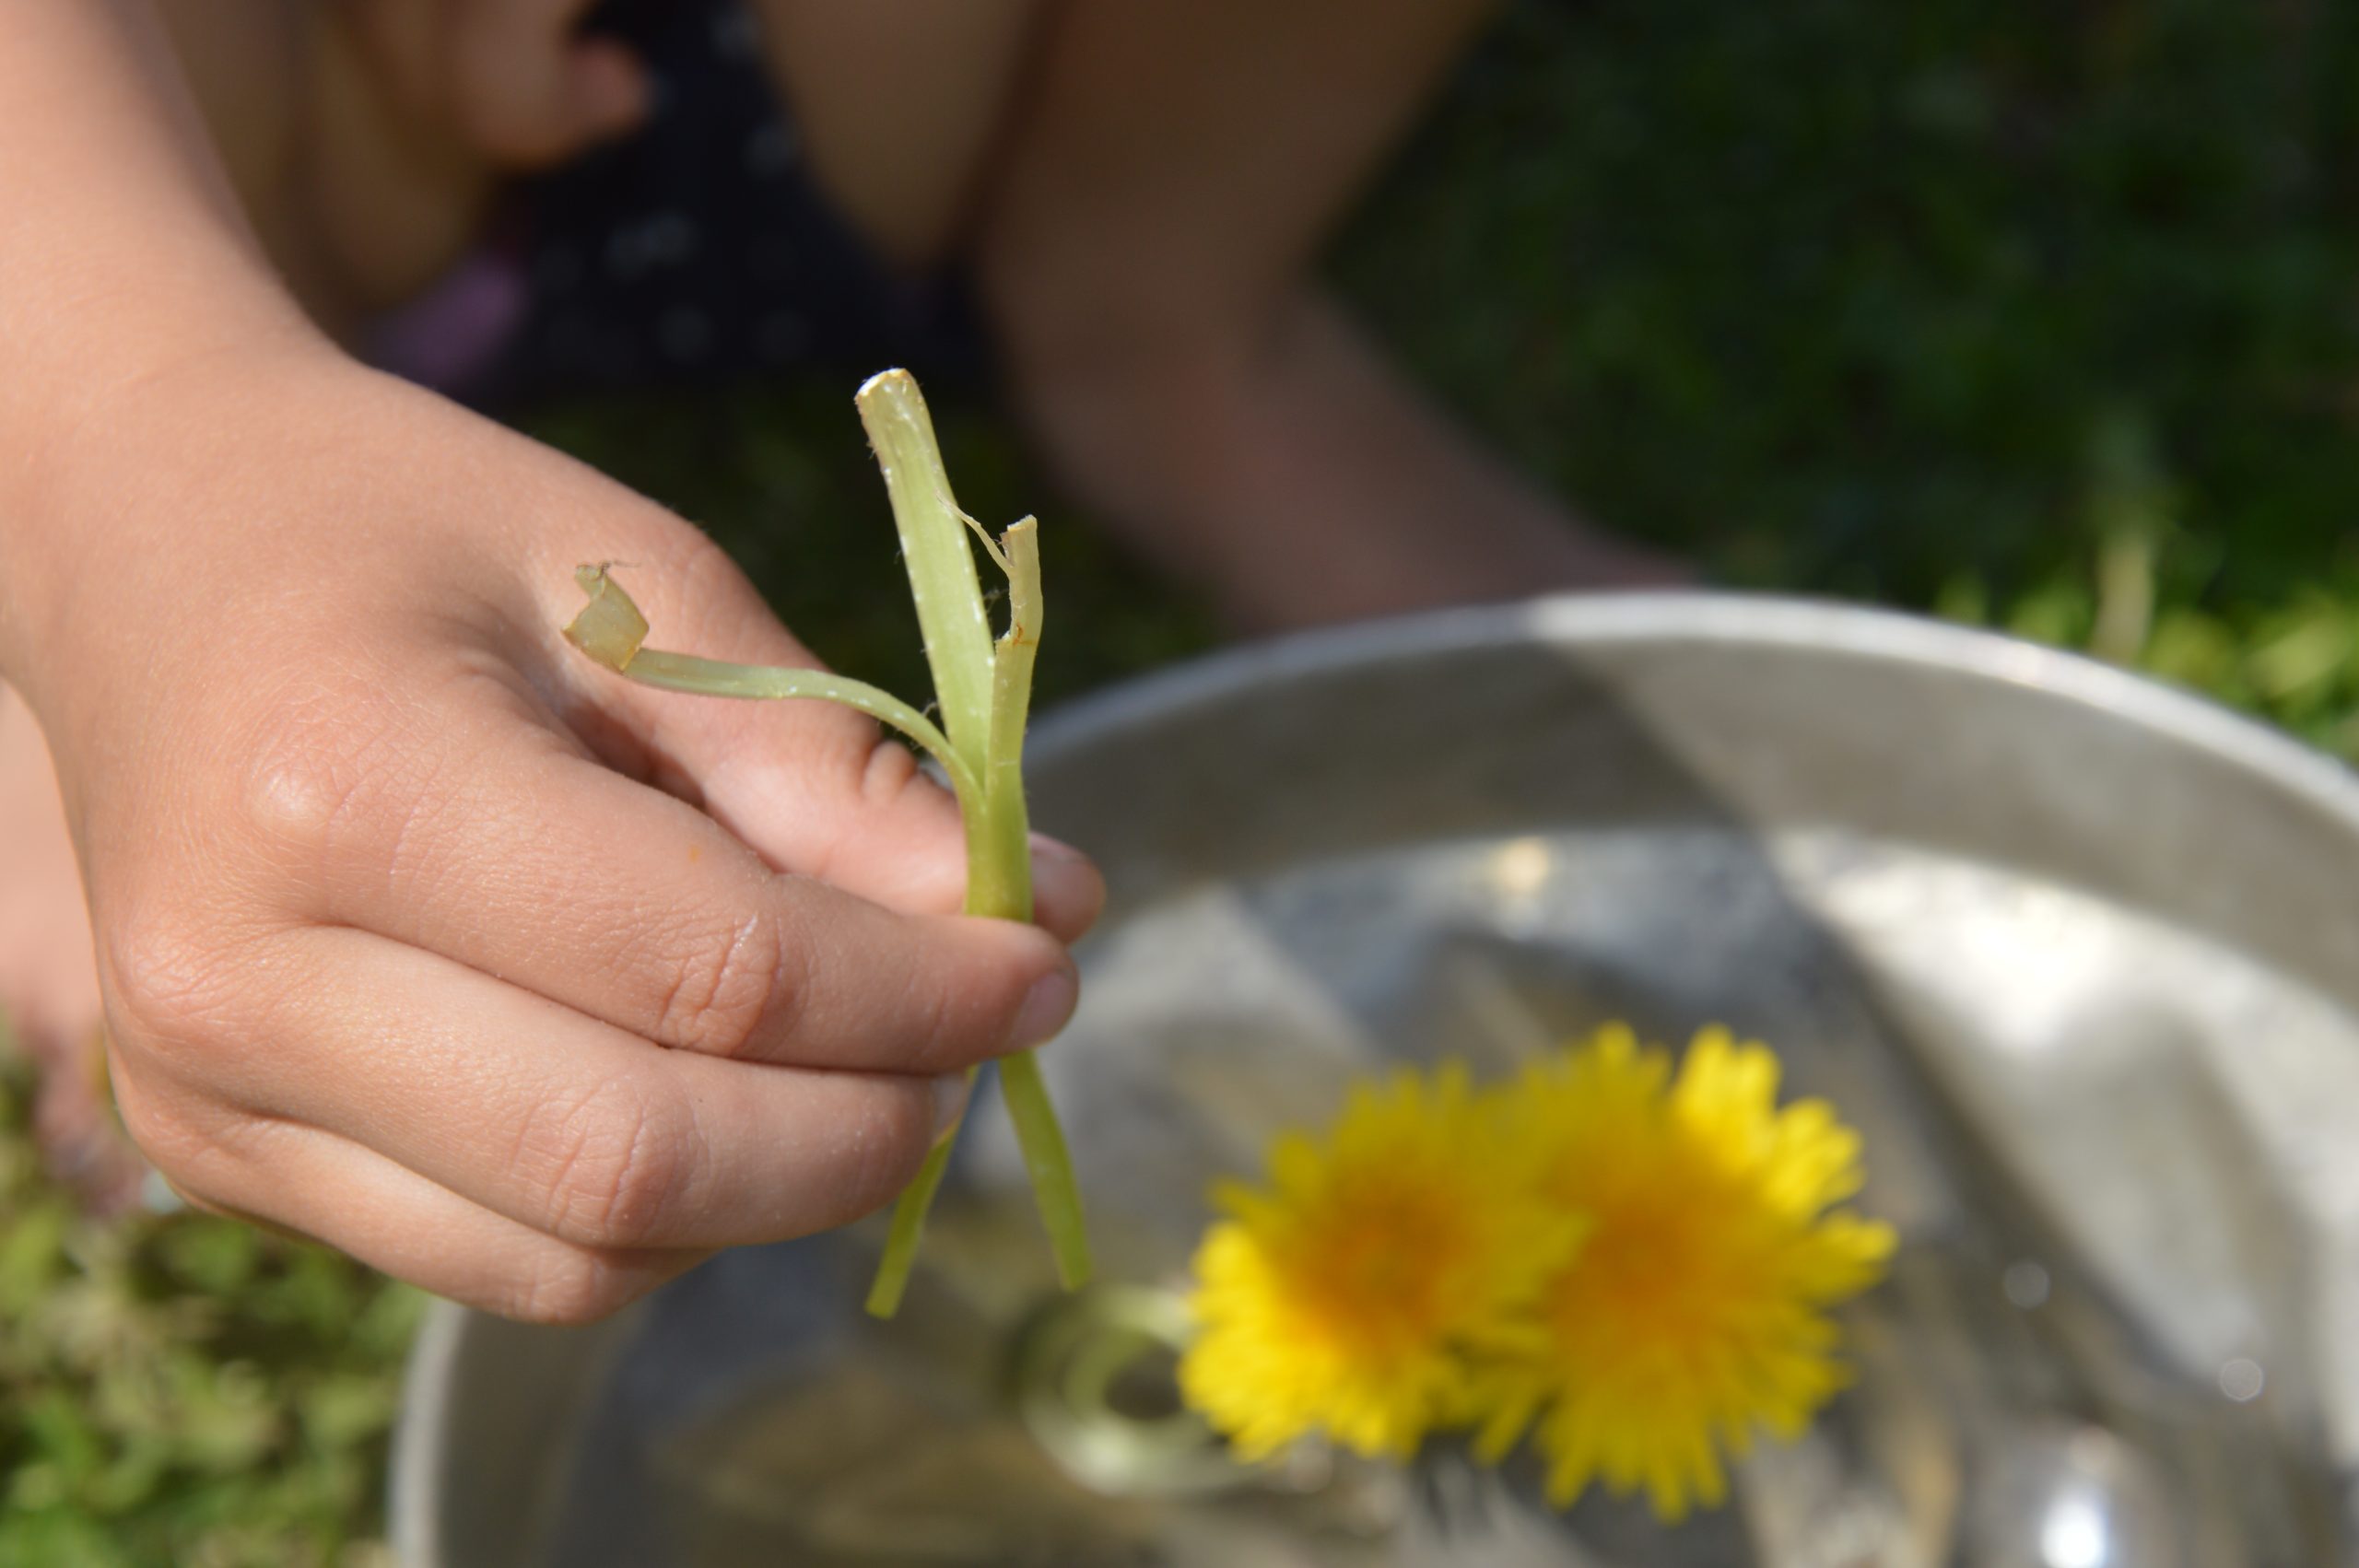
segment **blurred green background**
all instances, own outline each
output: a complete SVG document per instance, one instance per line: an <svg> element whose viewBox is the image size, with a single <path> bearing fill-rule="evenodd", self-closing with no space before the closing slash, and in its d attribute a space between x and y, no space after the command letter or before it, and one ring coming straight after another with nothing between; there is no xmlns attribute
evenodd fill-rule
<svg viewBox="0 0 2359 1568"><path fill-rule="evenodd" d="M1767 8L1659 0L1513 6L1338 247L1335 280L1438 394L1605 524L1677 550L1728 584L1856 597L1998 625L2189 683L2348 756L2359 746L2359 8L2300 0L1804 0ZM0 1093L0 1566L388 1564L379 1524L386 1433L417 1297L332 1256L195 1216L86 1223L41 1176L25 1137L27 1080L8 1068ZM795 384L536 410L523 424L710 526L747 565L810 644L851 672L921 693L922 670L882 497L849 403L851 375ZM1047 701L1211 646L1210 622L1061 510L1015 436L980 397L937 397L953 473L978 516L1042 513L1057 618L1041 670Z"/></svg>

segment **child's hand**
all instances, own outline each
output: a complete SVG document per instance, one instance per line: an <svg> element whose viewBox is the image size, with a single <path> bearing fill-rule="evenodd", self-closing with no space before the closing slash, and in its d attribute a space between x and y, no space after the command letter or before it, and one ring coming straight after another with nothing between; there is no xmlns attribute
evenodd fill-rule
<svg viewBox="0 0 2359 1568"><path fill-rule="evenodd" d="M52 739L89 889L122 1112L147 1154L192 1199L306 1231L428 1288L513 1316L573 1321L606 1313L720 1246L788 1237L849 1220L888 1199L918 1166L969 1064L1046 1038L1072 1011L1075 977L1062 945L1094 917L1101 885L1069 850L1044 853L1037 872L1043 930L957 917L964 866L955 803L864 720L829 705L698 701L639 690L571 651L556 630L578 606L577 563L613 558L668 642L723 659L809 662L729 562L682 521L563 457L306 344L202 360L125 389L88 412L21 488L45 524L0 583L0 664L29 696Z"/></svg>

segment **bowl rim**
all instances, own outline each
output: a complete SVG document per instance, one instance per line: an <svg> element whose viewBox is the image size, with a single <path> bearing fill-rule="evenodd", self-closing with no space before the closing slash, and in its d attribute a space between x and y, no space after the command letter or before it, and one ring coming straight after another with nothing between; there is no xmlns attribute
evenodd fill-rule
<svg viewBox="0 0 2359 1568"><path fill-rule="evenodd" d="M1033 723L1027 760L1049 767L1121 731L1222 702L1260 685L1392 661L1538 644L1567 649L1767 648L1798 652L1837 652L1884 665L1936 669L2029 689L2125 720L2271 781L2359 831L2359 771L2269 724L2193 691L2072 651L1907 612L1817 598L1713 591L1555 594L1520 602L1441 610L1304 631L1218 649L1062 702ZM441 1474L435 1461L472 1309L440 1299L430 1305L407 1357L389 1467L386 1510L390 1543L404 1568L443 1568ZM618 1330L632 1315L627 1310L603 1326Z"/></svg>
<svg viewBox="0 0 2359 1568"><path fill-rule="evenodd" d="M1027 744L1027 766L1048 767L1113 732L1219 702L1273 679L1312 676L1373 663L1541 643L1572 649L1735 646L1847 654L1884 665L1938 669L2033 690L2105 712L2268 777L2359 829L2359 770L2267 722L2162 677L2107 663L2083 653L1909 612L1812 597L1714 591L1557 593L1524 601L1441 610L1312 629L1219 649L1068 699L1035 721Z"/></svg>

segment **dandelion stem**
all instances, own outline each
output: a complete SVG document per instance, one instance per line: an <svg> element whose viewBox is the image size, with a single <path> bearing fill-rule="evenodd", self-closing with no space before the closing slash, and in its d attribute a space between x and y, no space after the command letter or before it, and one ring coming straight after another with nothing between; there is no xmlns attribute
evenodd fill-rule
<svg viewBox="0 0 2359 1568"><path fill-rule="evenodd" d="M886 481L943 720L940 728L907 704L878 688L823 671L732 664L642 647L649 625L604 567L585 567L576 575L590 600L566 634L592 658L637 682L675 691L730 697L822 699L851 706L907 734L939 764L960 800L968 852L967 914L1027 921L1033 917L1029 831L1020 762L1043 608L1036 522L1029 517L1010 527L996 544L955 504L923 399L909 374L895 369L871 379L855 400ZM1002 1088L1062 1281L1070 1289L1086 1281L1092 1266L1076 1179L1039 1064L1028 1050L1000 1062ZM907 1287L930 1205L945 1175L958 1128L943 1135L896 1204L885 1252L866 1305L878 1316L893 1316ZM1009 580L1009 626L993 645L968 531L972 530Z"/></svg>
<svg viewBox="0 0 2359 1568"><path fill-rule="evenodd" d="M919 1172L896 1203L884 1252L864 1305L867 1312L877 1318L889 1319L897 1314L911 1271L931 1203L947 1171L957 1132L955 1126L935 1141ZM967 1075L970 1085L976 1074L971 1068Z"/></svg>
<svg viewBox="0 0 2359 1568"><path fill-rule="evenodd" d="M997 545L955 504L922 396L907 372L888 370L867 382L855 399L886 478L949 736L980 779L975 797L963 797L968 860L966 913L1020 920L1032 918L1028 821L1020 767L1033 665L1043 618L1036 521L1028 517L1009 528ZM999 1063L1001 1085L1062 1282L1070 1289L1086 1281L1091 1269L1085 1225L1070 1157L1036 1060L1026 1051ZM898 1202L868 1307L888 1316L905 1287L956 1128ZM992 646L968 530L979 536L1009 579L1009 627Z"/></svg>

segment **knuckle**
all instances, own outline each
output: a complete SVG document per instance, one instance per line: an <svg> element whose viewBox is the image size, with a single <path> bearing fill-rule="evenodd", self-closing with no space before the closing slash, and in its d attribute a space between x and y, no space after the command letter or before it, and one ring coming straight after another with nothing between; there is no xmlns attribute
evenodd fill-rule
<svg viewBox="0 0 2359 1568"><path fill-rule="evenodd" d="M808 956L789 939L776 916L766 910L746 916L717 940L697 942L675 960L657 1010L655 1037L662 1043L730 1058L752 1057L763 1041L792 1033L809 989Z"/></svg>
<svg viewBox="0 0 2359 1568"><path fill-rule="evenodd" d="M523 1156L545 1170L548 1232L566 1240L591 1246L636 1246L660 1244L674 1222L674 1212L692 1176L694 1133L675 1100L641 1098L601 1087L580 1100L546 1110L528 1126Z"/></svg>
<svg viewBox="0 0 2359 1568"><path fill-rule="evenodd" d="M215 1038L238 1035L233 1017L243 1006L251 981L234 949L195 934L193 922L168 918L160 913L107 921L100 945L102 979L115 1032L155 1049L186 1051Z"/></svg>
<svg viewBox="0 0 2359 1568"><path fill-rule="evenodd" d="M266 851L305 862L349 851L362 831L382 822L386 813L413 809L420 793L416 750L404 746L395 725L377 712L374 698L346 701L336 694L323 693L283 706L253 741L243 777L244 822Z"/></svg>
<svg viewBox="0 0 2359 1568"><path fill-rule="evenodd" d="M163 1096L150 1092L134 1074L117 1074L111 1082L113 1104L124 1129L145 1158L175 1187L175 1190L210 1197L208 1186L202 1178L202 1169L217 1152L217 1142L188 1117L165 1105Z"/></svg>
<svg viewBox="0 0 2359 1568"><path fill-rule="evenodd" d="M151 1086L138 1071L114 1073L111 1080L113 1106L128 1137L168 1187L191 1206L207 1212L246 1218L268 1213L271 1125L222 1106L211 1106L169 1085Z"/></svg>

